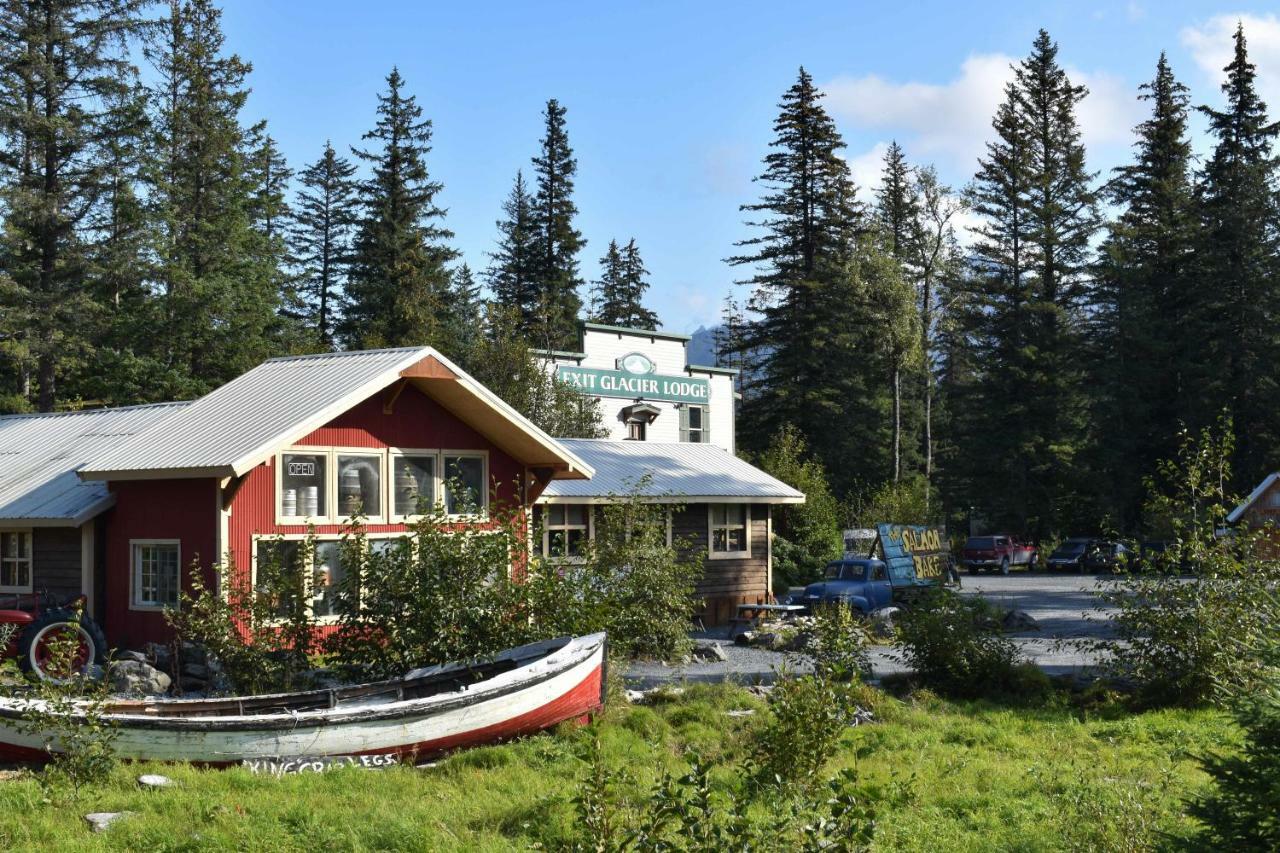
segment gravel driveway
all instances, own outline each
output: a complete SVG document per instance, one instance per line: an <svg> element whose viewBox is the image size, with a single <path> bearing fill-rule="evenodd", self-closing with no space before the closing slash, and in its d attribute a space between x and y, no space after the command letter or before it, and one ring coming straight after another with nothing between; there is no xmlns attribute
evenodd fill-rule
<svg viewBox="0 0 1280 853"><path fill-rule="evenodd" d="M1025 657L1042 667L1050 676L1084 672L1097 663L1097 654L1076 649L1069 641L1080 638L1105 639L1111 635L1111 608L1103 607L1096 596L1100 584L1106 584L1105 576L1016 572L1009 575L963 575L962 595L982 595L1002 608L1024 611L1037 621L1039 630L1020 631L1009 634ZM793 672L808 669L803 662L779 653L733 645L727 627L698 635L698 645L719 644L728 656L728 661L712 663L696 662L679 668L651 662L631 663L623 677L633 687L648 687L671 681L712 681L737 680L746 683L771 683L784 663ZM888 645L871 647L869 655L875 677L905 671L903 666L891 658Z"/></svg>

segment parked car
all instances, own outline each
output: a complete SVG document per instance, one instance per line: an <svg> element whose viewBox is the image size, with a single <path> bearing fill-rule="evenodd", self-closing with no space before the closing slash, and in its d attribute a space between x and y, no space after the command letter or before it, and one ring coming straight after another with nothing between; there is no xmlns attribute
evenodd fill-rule
<svg viewBox="0 0 1280 853"><path fill-rule="evenodd" d="M999 570L1003 574L1007 574L1012 567L1017 566L1033 567L1037 558L1037 550L1036 546L1020 542L1016 537L1005 534L998 535L970 537L963 548L961 561L970 574L976 574L979 569Z"/></svg>
<svg viewBox="0 0 1280 853"><path fill-rule="evenodd" d="M1062 542L1049 556L1046 561L1047 568L1052 571L1063 570L1081 572L1085 571L1085 560L1091 546L1095 544L1097 540L1091 538L1073 537Z"/></svg>
<svg viewBox="0 0 1280 853"><path fill-rule="evenodd" d="M810 608L820 604L843 604L865 614L892 603L893 592L886 563L877 559L845 559L828 563L825 568L823 580L807 586L800 596L792 598L792 603L801 604Z"/></svg>
<svg viewBox="0 0 1280 853"><path fill-rule="evenodd" d="M1126 543L1115 541L1100 541L1094 543L1087 551L1084 558L1084 570L1096 573L1122 571L1129 566L1136 556L1134 552Z"/></svg>

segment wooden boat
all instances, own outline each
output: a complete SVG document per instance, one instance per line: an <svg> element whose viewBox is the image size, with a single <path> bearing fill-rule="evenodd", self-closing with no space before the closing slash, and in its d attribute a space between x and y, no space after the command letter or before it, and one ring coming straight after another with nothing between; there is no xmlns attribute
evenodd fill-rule
<svg viewBox="0 0 1280 853"><path fill-rule="evenodd" d="M227 765L286 757L397 756L399 761L413 761L458 748L500 741L546 729L566 720L584 718L603 706L606 680L606 636L602 633L582 637L557 639L517 647L480 662L446 664L413 671L402 678L347 687L281 694L211 699L126 700L108 703L104 715L119 731L113 747L117 757L133 760L185 761L211 765ZM22 712L41 700L20 697L0 699L0 759L37 762L47 759L41 735L21 731Z"/></svg>

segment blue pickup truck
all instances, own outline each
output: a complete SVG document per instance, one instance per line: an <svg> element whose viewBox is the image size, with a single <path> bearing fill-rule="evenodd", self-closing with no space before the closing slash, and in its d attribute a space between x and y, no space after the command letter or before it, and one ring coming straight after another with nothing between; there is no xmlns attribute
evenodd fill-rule
<svg viewBox="0 0 1280 853"><path fill-rule="evenodd" d="M807 586L801 595L792 597L792 603L801 604L811 609L818 604L841 604L866 614L892 603L893 591L886 562L878 559L862 558L833 561L826 566L823 580Z"/></svg>

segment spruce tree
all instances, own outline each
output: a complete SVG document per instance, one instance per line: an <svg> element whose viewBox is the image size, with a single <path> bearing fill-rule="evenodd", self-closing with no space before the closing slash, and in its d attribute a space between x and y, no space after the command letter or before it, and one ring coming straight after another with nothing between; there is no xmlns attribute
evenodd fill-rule
<svg viewBox="0 0 1280 853"><path fill-rule="evenodd" d="M900 145L893 140L886 151L881 184L877 191L876 216L881 226L887 233L889 250L893 257L903 261L912 255L911 239L914 235L913 225L918 213L918 202L914 193L915 183L912 170Z"/></svg>
<svg viewBox="0 0 1280 853"><path fill-rule="evenodd" d="M577 209L573 199L574 179L578 165L568 141L565 119L566 109L552 98L547 103L544 113L545 129L538 156L532 159L537 182L532 211L536 237L536 250L533 257L532 276L536 300L532 306L533 314L524 316L526 331L543 349L569 348L577 339L577 320L583 304L577 290L582 283L579 275L578 252L587 244L573 222Z"/></svg>
<svg viewBox="0 0 1280 853"><path fill-rule="evenodd" d="M468 265L464 263L453 271L449 287L446 292L444 305L446 333L439 344L448 357L461 360L478 345L485 323L485 303L481 295L481 289Z"/></svg>
<svg viewBox="0 0 1280 853"><path fill-rule="evenodd" d="M1087 510L1080 502L1080 468L1085 439L1086 407L1082 319L1085 307L1089 242L1098 222L1074 111L1087 90L1071 82L1057 60L1057 47L1042 29L1029 56L1013 68L1015 73L993 123L998 138L989 145L974 181L974 209L983 219L976 246L980 310L970 316L979 324L971 332L979 354L980 392L963 402L976 422L968 433L975 442L961 451L972 465L974 491L959 500L985 507L994 521L1036 537L1063 528Z"/></svg>
<svg viewBox="0 0 1280 853"><path fill-rule="evenodd" d="M90 2L83 0L31 0L0 5L0 141L0 164L5 176L0 202L6 221L0 251L0 337L21 378L8 396L7 406L22 407L29 392L37 409L50 412L61 401L60 386L71 371L93 362L96 344L92 334L100 314L91 279L91 255L102 234L90 230L111 183L110 145L116 134L131 132L116 112L135 79L127 40L140 29L141 0Z"/></svg>
<svg viewBox="0 0 1280 853"><path fill-rule="evenodd" d="M1098 269L1094 316L1096 380L1093 421L1098 470L1124 472L1122 477L1107 479L1104 505L1124 530L1135 529L1144 500L1141 482L1155 474L1158 461L1175 456L1176 423L1193 413L1183 411L1182 365L1194 362L1201 343L1181 331L1193 286L1191 266L1194 255L1194 196L1191 178L1191 147L1187 134L1187 88L1176 80L1163 53L1152 81L1142 86L1138 97L1150 105L1150 116L1135 128L1134 162L1117 169L1108 194L1121 213L1109 227Z"/></svg>
<svg viewBox="0 0 1280 853"><path fill-rule="evenodd" d="M643 306L643 293L648 290L647 272L633 238L623 247L619 248L616 240L611 240L605 256L601 258L601 276L592 292L598 295L598 305L593 307L592 317L596 322L630 328L655 330L659 325L657 315Z"/></svg>
<svg viewBox="0 0 1280 853"><path fill-rule="evenodd" d="M345 289L353 229L358 219L357 188L354 178L355 166L340 156L327 141L321 157L301 172L299 178L302 187L297 197L297 209L291 233L293 257L298 268L301 318L314 337L314 343L324 349L333 349L334 331L339 319L339 310Z"/></svg>
<svg viewBox="0 0 1280 853"><path fill-rule="evenodd" d="M208 0L172 2L169 17L144 52L156 71L151 96L152 151L147 170L147 196L161 229L155 286L161 300L160 318L150 337L155 349L152 357L166 369L146 389L151 399L198 396L241 374L283 349L280 318L282 249L263 228L267 213L259 174L255 174L255 159L261 157L264 128L246 129L241 122L251 66L234 54L225 55L220 11Z"/></svg>
<svg viewBox="0 0 1280 853"><path fill-rule="evenodd" d="M1198 423L1225 407L1232 411L1237 456L1235 467L1246 486L1280 466L1280 383L1276 371L1280 350L1280 219L1277 215L1276 159L1272 147L1280 126L1268 119L1266 107L1256 91L1256 68L1249 60L1243 27L1237 27L1233 59L1225 68L1227 78L1222 88L1228 102L1223 110L1201 107L1215 141L1214 152L1206 164L1198 192L1199 235L1196 298L1189 310L1188 333L1203 346L1186 366L1189 375L1188 401L1199 400Z"/></svg>
<svg viewBox="0 0 1280 853"><path fill-rule="evenodd" d="M500 233L497 250L490 253L490 263L484 275L497 304L517 315L522 328L528 329L532 327L539 302L535 271L535 257L538 251L538 231L534 215L534 198L528 189L522 174L518 170L511 191L502 206L504 217L496 223Z"/></svg>
<svg viewBox="0 0 1280 853"><path fill-rule="evenodd" d="M341 332L348 347L359 348L440 343L445 336L444 306L452 275L448 265L458 254L445 243L454 235L442 225L445 213L435 200L443 185L430 177L426 161L432 134L431 120L424 118L415 96L404 95L404 80L394 67L387 78L387 93L378 96L378 122L363 138L376 144L372 149L352 149L356 156L370 165L372 174L361 186L362 217L354 244L352 265Z"/></svg>
<svg viewBox="0 0 1280 853"><path fill-rule="evenodd" d="M845 146L809 74L801 69L796 83L783 95L771 148L758 181L765 189L759 201L741 208L756 216L749 224L760 232L738 244L743 253L729 259L729 263L748 267L752 273L742 282L754 288L748 306L756 318L746 328L740 346L759 357L759 367L746 375L739 441L747 451L761 451L786 423L793 424L832 473L839 491L846 491L857 479L878 480L890 475L887 384L881 361L864 343L870 307L862 268L871 253L855 239L861 218L848 165L839 153Z"/></svg>

